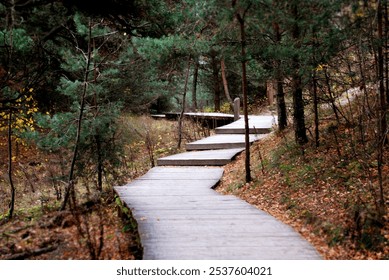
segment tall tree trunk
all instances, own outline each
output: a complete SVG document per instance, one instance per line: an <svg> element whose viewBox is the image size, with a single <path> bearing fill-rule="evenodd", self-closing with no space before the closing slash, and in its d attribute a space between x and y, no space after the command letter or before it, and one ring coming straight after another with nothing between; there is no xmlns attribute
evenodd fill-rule
<svg viewBox="0 0 389 280"><path fill-rule="evenodd" d="M228 87L228 83L226 75L226 71L225 62L223 58L222 58L220 62L221 66L221 71L223 84L225 95L230 105L230 109L233 110L233 101L230 95Z"/></svg>
<svg viewBox="0 0 389 280"><path fill-rule="evenodd" d="M95 138L94 136L96 146L97 162L97 190L101 193L103 190L103 159L102 152L103 154L101 143L100 131L97 127ZM94 95L94 100L93 100L95 111L95 116L93 117L97 118L99 113L97 92L95 90ZM97 69L99 69L94 58L93 65L94 78L93 83L97 84L98 73ZM96 49L96 46L95 39L92 39L92 43L93 49Z"/></svg>
<svg viewBox="0 0 389 280"><path fill-rule="evenodd" d="M316 73L316 69L312 70L312 79L313 99L314 123L315 127L314 126L315 136L315 144L316 148L318 148L320 144L319 125L319 116L318 91L318 87ZM312 53L312 63L315 65L317 63L316 54L316 49L314 46ZM317 42L316 34L314 28L312 31L313 45L315 46Z"/></svg>
<svg viewBox="0 0 389 280"><path fill-rule="evenodd" d="M384 74L384 61L383 46L384 42L383 31L383 8L382 1L378 1L379 4L377 8L377 26L378 36L379 42L377 50L378 54L378 77L379 89L380 111L380 127L379 132L382 133L378 136L382 138L383 143L387 143L387 138L386 134L387 128L386 113L387 109L385 89Z"/></svg>
<svg viewBox="0 0 389 280"><path fill-rule="evenodd" d="M384 18L385 18L384 25L385 23L384 33L385 43L384 41L385 47L385 53L384 51L385 59L385 84L386 100L387 106L389 103L389 44L388 39L389 33L389 28L388 1L384 1L384 9L385 13Z"/></svg>
<svg viewBox="0 0 389 280"><path fill-rule="evenodd" d="M16 192L13 181L13 169L12 156L13 158L12 151L12 109L11 107L9 111L8 128L8 177L10 186L11 194L11 198L9 206L8 219L12 219L14 211L15 199L15 194Z"/></svg>
<svg viewBox="0 0 389 280"><path fill-rule="evenodd" d="M12 219L14 211L15 205L15 197L16 191L13 180L13 169L12 156L13 158L12 149L12 121L13 115L12 108L12 104L10 104L9 112L8 125L8 133L7 137L8 147L8 176L11 194L11 199L9 205L9 209L7 217L8 220ZM15 19L15 0L11 0L11 5L10 9L8 27L10 35L10 49L8 55L9 63L10 61L9 67L11 67L13 52L13 34Z"/></svg>
<svg viewBox="0 0 389 280"><path fill-rule="evenodd" d="M304 110L303 91L302 84L302 80L300 72L300 63L299 59L298 54L294 55L292 63L294 71L292 75L292 81L293 103L293 116L294 122L295 140L300 146L308 142L306 131ZM300 32L299 27L297 22L298 16L298 5L293 1L292 7L292 11L295 21L292 28L292 35L297 48L298 47L300 38Z"/></svg>
<svg viewBox="0 0 389 280"><path fill-rule="evenodd" d="M317 81L315 71L314 69L313 74L312 80L313 92L313 105L314 115L315 133L315 143L316 147L319 147L320 143L319 138L320 138L319 131L319 113L318 109L319 105L318 102L317 85Z"/></svg>
<svg viewBox="0 0 389 280"><path fill-rule="evenodd" d="M302 145L308 142L308 137L307 139L306 131L304 111L303 92L302 87L301 76L298 75L294 75L292 83L293 91L293 115L294 123L295 139L298 144Z"/></svg>
<svg viewBox="0 0 389 280"><path fill-rule="evenodd" d="M250 4L243 13L242 15L237 11L235 15L239 23L240 29L241 48L241 52L242 82L243 104L244 113L245 133L245 168L246 182L250 182L252 179L251 175L250 160L250 152L249 131L248 108L248 89L246 63L247 65L246 50L246 44L245 21L245 15L250 7ZM236 4L236 1L233 1L233 8Z"/></svg>
<svg viewBox="0 0 389 280"><path fill-rule="evenodd" d="M287 127L287 113L285 100L285 96L283 84L283 78L281 66L281 61L278 59L276 59L275 64L275 69L276 73L275 73L277 93L276 94L277 106L278 128L281 132L282 131ZM276 44L280 44L282 37L280 30L279 24L275 23L273 23L273 29L274 33L275 41Z"/></svg>
<svg viewBox="0 0 389 280"><path fill-rule="evenodd" d="M193 77L192 92L192 106L194 111L197 111L197 106L198 108L197 101L197 88L198 78L199 68L200 64L198 59L197 57L195 62L194 69Z"/></svg>
<svg viewBox="0 0 389 280"><path fill-rule="evenodd" d="M385 204L383 184L383 160L384 146L387 142L387 132L386 109L386 100L384 84L384 66L383 45L384 41L383 34L383 16L382 7L383 9L382 1L379 0L377 10L377 30L379 42L377 50L378 54L378 71L377 75L378 79L378 85L380 108L379 107L377 127L378 129L377 162L379 185L379 208L378 210L381 218L383 218L385 214Z"/></svg>
<svg viewBox="0 0 389 280"><path fill-rule="evenodd" d="M181 112L179 116L178 125L178 142L177 146L179 150L181 148L182 136L182 123L184 116L186 104L186 97L188 84L189 76L191 62L191 58L189 55L187 69L185 79L184 89L182 103L182 107Z"/></svg>
<svg viewBox="0 0 389 280"><path fill-rule="evenodd" d="M216 57L217 55L216 51L213 51L212 49L211 54L212 73L213 81L214 101L214 108L216 112L219 112L221 107L221 91L219 75L218 61Z"/></svg>
<svg viewBox="0 0 389 280"><path fill-rule="evenodd" d="M86 62L86 67L85 71L84 76L83 90L80 103L80 108L79 115L77 121L77 132L74 146L73 155L70 168L68 180L68 184L66 188L63 202L60 209L62 211L66 209L71 193L73 197L75 197L74 190L74 174L75 164L78 156L78 152L81 136L83 117L88 86L91 61L92 48L91 44L92 32L92 24L90 19L89 21L89 29L88 48Z"/></svg>
<svg viewBox="0 0 389 280"><path fill-rule="evenodd" d="M286 106L284 89L283 84L283 79L282 75L278 73L281 69L277 69L276 79L277 91L276 95L277 105L278 128L281 132L282 131L287 128L287 113Z"/></svg>

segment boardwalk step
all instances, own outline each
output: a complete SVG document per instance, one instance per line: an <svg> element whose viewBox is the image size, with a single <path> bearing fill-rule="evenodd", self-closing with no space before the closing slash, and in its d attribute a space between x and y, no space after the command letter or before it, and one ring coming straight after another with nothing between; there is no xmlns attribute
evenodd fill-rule
<svg viewBox="0 0 389 280"><path fill-rule="evenodd" d="M249 134L266 134L271 132L272 128L275 123L275 120L273 116L249 116ZM215 129L215 134L245 134L245 129L244 118L239 119L239 120L232 123Z"/></svg>
<svg viewBox="0 0 389 280"><path fill-rule="evenodd" d="M208 150L204 151L194 151L182 153L158 159L157 162L157 166L220 166L228 164L236 155L244 150L243 148L236 148L234 149Z"/></svg>
<svg viewBox="0 0 389 280"><path fill-rule="evenodd" d="M245 134L245 129L243 128L239 128L229 127L231 128L226 127L222 127L220 128L216 128L215 131L216 134ZM258 127L260 128L249 128L249 134L267 134L271 132L271 128L266 128L268 127L262 128Z"/></svg>
<svg viewBox="0 0 389 280"><path fill-rule="evenodd" d="M220 149L245 148L245 138L244 134L218 134L193 142L187 144L186 147L187 150L208 150ZM265 137L265 135L249 135L249 139L250 143L251 143Z"/></svg>

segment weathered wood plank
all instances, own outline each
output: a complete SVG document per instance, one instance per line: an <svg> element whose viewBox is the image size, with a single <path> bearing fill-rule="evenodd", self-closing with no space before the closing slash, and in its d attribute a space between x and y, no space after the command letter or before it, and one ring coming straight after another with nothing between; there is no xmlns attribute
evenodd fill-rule
<svg viewBox="0 0 389 280"><path fill-rule="evenodd" d="M252 246L249 248L243 248L240 246L226 246L216 247L209 245L210 246L184 248L185 250L172 249L164 247L159 247L159 250L149 250L145 247L146 252L144 255L144 259L187 260L215 259L220 260L252 260L256 259L271 260L279 260L281 255L283 260L302 260L311 259L313 252L305 247L298 247L294 250L290 250L290 246L282 247L258 247Z"/></svg>
<svg viewBox="0 0 389 280"><path fill-rule="evenodd" d="M234 149L211 150L203 151L199 151L187 152L174 155L158 159L157 162L158 166L174 165L175 166L221 166L227 164L239 153L244 150L241 148Z"/></svg>
<svg viewBox="0 0 389 280"><path fill-rule="evenodd" d="M186 150L205 150L220 149L245 148L245 139L244 134L218 134L193 142L186 144ZM250 144L266 136L264 135L250 135L249 138Z"/></svg>
<svg viewBox="0 0 389 280"><path fill-rule="evenodd" d="M215 180L219 180L223 174L224 171L223 168L217 167L200 167L196 168L192 166L187 168L183 167L172 167L168 168L164 167L156 167L152 169L147 173L136 180L162 180L166 179L179 180L211 180L211 179ZM156 173L159 176L155 176ZM163 171L163 169L167 169Z"/></svg>
<svg viewBox="0 0 389 280"><path fill-rule="evenodd" d="M249 116L249 134L263 134L270 133L271 129L276 123L274 116ZM219 127L215 129L216 134L245 134L244 118L239 119L239 120L229 124Z"/></svg>

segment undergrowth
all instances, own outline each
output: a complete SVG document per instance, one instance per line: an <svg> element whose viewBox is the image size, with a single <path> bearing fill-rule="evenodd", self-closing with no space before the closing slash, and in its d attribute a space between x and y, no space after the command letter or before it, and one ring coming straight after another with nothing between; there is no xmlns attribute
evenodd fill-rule
<svg viewBox="0 0 389 280"><path fill-rule="evenodd" d="M389 259L389 177L385 175L383 184L386 202L386 215L379 217L379 186L378 182L374 127L366 127L366 121L361 135L358 118L353 122L337 122L329 117L321 122L319 148L312 141L301 147L295 143L291 127L282 133L274 133L263 140L253 144L251 148L251 161L253 181L246 184L243 177L244 163L244 155L239 156L237 162L227 166L224 178L219 188L221 192L235 194L294 227L318 249L325 259ZM383 174L389 174L389 152L386 145L384 152ZM373 118L369 123L374 124ZM337 139L333 138L336 132Z"/></svg>

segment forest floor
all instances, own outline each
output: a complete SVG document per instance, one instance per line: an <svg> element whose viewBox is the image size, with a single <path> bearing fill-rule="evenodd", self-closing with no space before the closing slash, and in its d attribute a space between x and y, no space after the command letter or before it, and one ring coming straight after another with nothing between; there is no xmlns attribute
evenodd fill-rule
<svg viewBox="0 0 389 280"><path fill-rule="evenodd" d="M42 211L39 215L35 213L33 217L27 214L18 214L11 223L7 223L1 227L0 259L71 260L105 259L106 260L139 259L141 255L136 233L132 231L130 226L125 223L118 215L118 211L113 200L110 198L91 207L85 206L78 209L79 213L82 217L80 221L75 214L68 211L64 212L50 211Z"/></svg>
<svg viewBox="0 0 389 280"><path fill-rule="evenodd" d="M125 116L121 121L120 141L124 142L123 146L124 150L120 167L115 169L115 173L106 174L104 185L104 191L101 195L96 191L95 172L93 166L84 170L84 176L78 175L77 192L77 206L71 211L58 211L62 202L64 189L66 182L70 155L65 151L58 153L49 153L41 151L35 147L33 143L24 143L14 144L13 159L13 178L16 190L15 210L13 220L5 222L10 196L10 190L7 171L7 143L5 134L0 137L0 259L73 259L77 260L88 259L141 259L141 249L135 223L116 197L112 187L116 185L122 185L146 173L151 167L151 162L160 157L178 152L176 136L176 122L161 120L156 121L148 117ZM197 130L187 123L184 130L184 146L186 139L193 140L203 137L189 132ZM199 134L209 132L204 131Z"/></svg>
<svg viewBox="0 0 389 280"><path fill-rule="evenodd" d="M253 181L247 184L244 180L244 154L238 156L236 161L226 166L223 178L217 190L222 193L234 194L290 225L317 248L318 252L326 259L389 259L389 216L383 221L377 219L375 203L377 199L377 166L374 151L367 156L356 152L364 150L349 140L350 129L345 126L337 126L338 142L334 142L332 131L324 128L319 149L308 143L304 148L304 152L294 144L292 130L281 135L274 133L265 139L253 144L251 148L251 162ZM55 174L66 175L61 158L67 159L65 154L46 154L29 145L19 147L14 163L14 174L17 187L17 197L14 219L9 223L0 223L0 259L141 259L141 252L135 223L127 218L110 187L128 182L146 172L150 167L150 161L162 156L179 152L176 146L176 122L154 121L148 118L126 119L121 126L132 124L132 128L124 130L122 137L126 143L122 169L115 180L107 178L105 192L97 198L88 193L88 188L82 193L76 211L57 212L60 202L57 196L63 189L63 179L53 180ZM6 147L5 142L0 142L1 163L0 176L1 222L8 207L9 193L7 180ZM207 136L210 132L189 125L185 130L184 141L193 141ZM385 194L389 194L389 163L385 162L383 169ZM82 189L89 182L94 170L79 182ZM388 204L389 199L386 195L386 213L389 213ZM387 148L383 159L389 159ZM138 126L134 131L134 122Z"/></svg>
<svg viewBox="0 0 389 280"><path fill-rule="evenodd" d="M304 151L294 143L294 138L291 129L282 135L275 133L260 141L253 144L251 148L251 172L253 179L250 183L245 183L245 157L242 153L235 161L226 166L223 178L217 189L218 192L236 195L254 206L267 212L295 229L314 246L324 259L341 259L345 260L360 259L389 259L389 177L389 162L386 161L383 167L384 181L384 191L386 195L386 215L383 220L378 220L375 204L379 190L378 186L377 169L374 153L363 161L357 156L349 156L350 143L346 135L345 127L339 127L339 134L345 133L344 141L337 145L331 135L322 135L321 147L317 148L312 143L305 146ZM383 158L389 159L389 153L387 149Z"/></svg>
<svg viewBox="0 0 389 280"><path fill-rule="evenodd" d="M113 191L108 191L99 197L81 198L78 206L71 211L59 211L63 190L63 186L49 183L50 171L59 169L52 163L56 161L57 156L45 154L31 146L20 146L18 155L13 161L15 166L14 175L16 190L15 210L12 220L6 223L4 219L9 201L9 184L4 170L7 170L7 166L3 161L1 171L1 199L2 217L0 225L0 259L51 259L55 260L68 259L134 259L139 258L137 235L130 223L118 215L119 208L116 202ZM3 160L8 157L2 155Z"/></svg>

